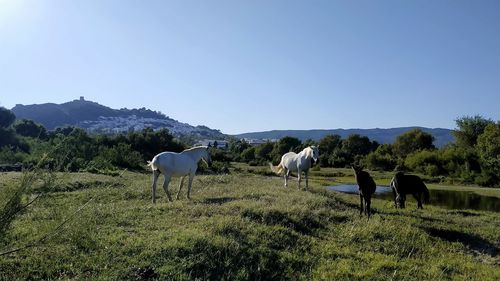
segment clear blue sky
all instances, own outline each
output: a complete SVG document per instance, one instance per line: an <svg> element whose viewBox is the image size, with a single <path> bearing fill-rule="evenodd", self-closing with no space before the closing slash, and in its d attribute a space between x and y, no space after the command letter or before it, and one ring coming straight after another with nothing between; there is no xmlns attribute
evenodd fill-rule
<svg viewBox="0 0 500 281"><path fill-rule="evenodd" d="M81 97L115 108L147 108L158 110L175 119L195 125L203 124L228 134L275 129L382 128L416 125L420 126L454 128L456 117L479 114L495 120L500 120L500 0L468 0L316 1L265 0L259 1L199 1L52 0L0 0L0 106L11 108L17 103L27 104L51 102L60 103Z"/></svg>

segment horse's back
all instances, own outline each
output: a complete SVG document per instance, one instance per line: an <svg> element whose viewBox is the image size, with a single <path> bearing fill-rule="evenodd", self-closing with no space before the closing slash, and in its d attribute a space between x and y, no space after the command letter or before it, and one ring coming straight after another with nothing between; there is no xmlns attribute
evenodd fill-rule
<svg viewBox="0 0 500 281"><path fill-rule="evenodd" d="M376 188L376 184L372 177L370 176L368 172L364 171L360 171L360 174L356 176L356 180L358 184L360 190L363 191L369 192L371 194L375 192Z"/></svg>
<svg viewBox="0 0 500 281"><path fill-rule="evenodd" d="M188 173L193 169L193 165L198 165L188 156L180 153L170 152L163 152L155 156L157 159L157 165L162 173L176 176L177 175L184 175Z"/></svg>
<svg viewBox="0 0 500 281"><path fill-rule="evenodd" d="M425 184L421 178L419 176L415 175L414 175L401 174L396 176L396 181L397 185L396 187L400 192L411 193L415 191L420 191L424 189L427 189Z"/></svg>
<svg viewBox="0 0 500 281"><path fill-rule="evenodd" d="M293 152L288 152L283 155L281 159L281 162L284 167L289 170L296 171L297 169L297 154Z"/></svg>

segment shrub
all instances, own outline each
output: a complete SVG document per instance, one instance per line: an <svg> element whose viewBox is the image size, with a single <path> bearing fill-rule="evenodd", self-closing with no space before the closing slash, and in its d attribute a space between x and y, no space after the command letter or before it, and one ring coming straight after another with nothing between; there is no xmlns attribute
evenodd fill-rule
<svg viewBox="0 0 500 281"><path fill-rule="evenodd" d="M440 165L439 156L437 151L433 150L434 151L428 150L422 150L411 154L406 158L404 163L406 167L407 167L414 171L419 173L423 173L432 176L436 176L442 173L442 169Z"/></svg>

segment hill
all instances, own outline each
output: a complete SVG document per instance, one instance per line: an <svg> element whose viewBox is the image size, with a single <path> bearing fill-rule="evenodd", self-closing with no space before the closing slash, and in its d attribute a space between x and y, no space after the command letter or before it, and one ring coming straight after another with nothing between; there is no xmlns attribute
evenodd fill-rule
<svg viewBox="0 0 500 281"><path fill-rule="evenodd" d="M452 130L440 128L410 127L397 127L399 128L380 129L382 128L366 129L341 129L319 130L277 130L246 133L235 135L235 137L253 139L279 139L288 136L297 138L303 141L307 139L318 140L325 136L334 134L339 135L343 138L345 138L352 134L358 134L363 136L367 136L370 140L374 140L382 144L388 143L392 143L395 141L396 137L412 129L420 129L425 132L429 133L435 137L434 146L441 147L454 140L452 133Z"/></svg>
<svg viewBox="0 0 500 281"><path fill-rule="evenodd" d="M43 125L50 130L68 125L81 127L91 132L107 134L141 130L149 126L155 129L166 128L176 137L195 139L224 139L228 136L221 132L204 126L195 126L175 120L161 113L144 108L136 109L114 109L82 98L61 104L48 103L42 104L25 105L17 104L12 110L18 119L31 119ZM378 128L370 129L342 129L320 130L277 130L258 132L253 132L233 135L237 138L260 139L279 139L286 136L295 137L303 141L307 139L318 140L329 134L336 134L344 138L352 134L359 134L381 143L392 143L400 135L412 129L418 128L433 135L435 139L434 143L437 147L441 147L454 140L452 130L439 128L409 127L400 127L398 128L382 129Z"/></svg>
<svg viewBox="0 0 500 281"><path fill-rule="evenodd" d="M173 119L161 113L144 108L136 109L113 109L95 102L88 101L81 97L80 99L60 104L49 103L41 104L25 105L17 104L12 110L18 119L31 119L43 125L50 130L68 125L80 127L86 129L91 132L104 133L116 133L142 130L143 128L150 127L154 129L167 128L171 133L177 137L189 137L197 139L212 138L223 138L226 136L218 130L211 129L205 126L193 126Z"/></svg>

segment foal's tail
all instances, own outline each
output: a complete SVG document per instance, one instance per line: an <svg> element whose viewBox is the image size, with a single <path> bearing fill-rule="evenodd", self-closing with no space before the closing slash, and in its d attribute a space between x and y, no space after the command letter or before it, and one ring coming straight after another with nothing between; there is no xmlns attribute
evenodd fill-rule
<svg viewBox="0 0 500 281"><path fill-rule="evenodd" d="M150 168L154 171L158 170L157 164L158 162L158 158L155 156L152 161L147 161L148 165L147 163L147 166L152 167Z"/></svg>
<svg viewBox="0 0 500 281"><path fill-rule="evenodd" d="M278 164L277 166L273 166L272 163L269 163L269 165L271 169L271 171L278 175L282 175L284 168L282 164L283 163Z"/></svg>

